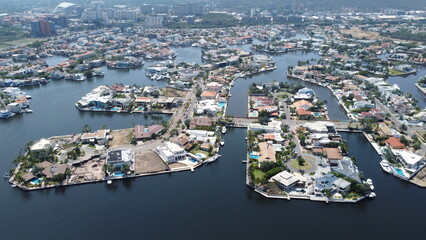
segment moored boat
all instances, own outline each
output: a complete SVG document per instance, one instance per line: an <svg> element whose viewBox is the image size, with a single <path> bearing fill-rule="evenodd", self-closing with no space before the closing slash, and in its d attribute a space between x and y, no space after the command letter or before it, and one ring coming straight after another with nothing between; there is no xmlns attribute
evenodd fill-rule
<svg viewBox="0 0 426 240"><path fill-rule="evenodd" d="M391 171L392 171L390 166L389 161L388 161L384 159L384 161L383 159L380 163L381 168L386 172L389 173L391 173Z"/></svg>
<svg viewBox="0 0 426 240"><path fill-rule="evenodd" d="M223 125L221 132L223 133L221 134L225 134L227 131L226 127L224 126Z"/></svg>
<svg viewBox="0 0 426 240"><path fill-rule="evenodd" d="M224 146L225 142L222 138L220 141L220 145L223 146Z"/></svg>

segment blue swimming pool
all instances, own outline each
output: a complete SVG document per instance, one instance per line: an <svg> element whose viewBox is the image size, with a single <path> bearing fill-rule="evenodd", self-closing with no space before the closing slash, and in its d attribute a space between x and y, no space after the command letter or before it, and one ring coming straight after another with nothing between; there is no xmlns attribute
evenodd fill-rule
<svg viewBox="0 0 426 240"><path fill-rule="evenodd" d="M30 183L36 184L40 183L40 179L36 178L35 178L29 182L32 182Z"/></svg>
<svg viewBox="0 0 426 240"><path fill-rule="evenodd" d="M393 168L395 172L399 175L403 177L405 177L405 175L403 171L401 169L397 168L393 167L395 168Z"/></svg>
<svg viewBox="0 0 426 240"><path fill-rule="evenodd" d="M126 174L122 173L114 173L114 176L124 176Z"/></svg>
<svg viewBox="0 0 426 240"><path fill-rule="evenodd" d="M226 104L226 102L219 102L218 105L219 108L223 108Z"/></svg>
<svg viewBox="0 0 426 240"><path fill-rule="evenodd" d="M190 161L193 163L197 163L199 161L195 160L197 159L189 158L189 162Z"/></svg>
<svg viewBox="0 0 426 240"><path fill-rule="evenodd" d="M258 159L259 157L259 155L257 154L250 154L250 158L254 159Z"/></svg>
<svg viewBox="0 0 426 240"><path fill-rule="evenodd" d="M115 107L110 110L117 111L121 109L117 107L116 107Z"/></svg>
<svg viewBox="0 0 426 240"><path fill-rule="evenodd" d="M320 114L315 112L315 113L312 114L316 117L320 117Z"/></svg>

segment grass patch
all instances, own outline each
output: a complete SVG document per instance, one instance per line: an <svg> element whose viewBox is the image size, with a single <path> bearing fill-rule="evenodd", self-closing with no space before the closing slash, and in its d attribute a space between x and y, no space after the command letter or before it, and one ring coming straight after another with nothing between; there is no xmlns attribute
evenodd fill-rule
<svg viewBox="0 0 426 240"><path fill-rule="evenodd" d="M390 69L389 71L389 75L398 75L406 73L404 72L393 69Z"/></svg>
<svg viewBox="0 0 426 240"><path fill-rule="evenodd" d="M262 180L264 178L265 174L265 173L260 170L256 169L253 171L253 172L255 179L260 180Z"/></svg>
<svg viewBox="0 0 426 240"><path fill-rule="evenodd" d="M291 164L291 166L297 169L302 170L307 170L311 168L312 166L312 165L309 161L305 161L304 164L305 165L300 166L297 160L298 159L293 159L295 160L292 160L290 164Z"/></svg>

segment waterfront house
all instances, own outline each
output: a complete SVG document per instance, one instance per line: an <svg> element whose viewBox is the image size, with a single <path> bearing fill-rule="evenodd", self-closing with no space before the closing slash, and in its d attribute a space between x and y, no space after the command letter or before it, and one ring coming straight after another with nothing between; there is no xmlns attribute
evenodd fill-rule
<svg viewBox="0 0 426 240"><path fill-rule="evenodd" d="M271 178L271 180L277 183L284 191L288 191L295 187L305 188L306 182L306 178L301 174L297 172L295 172L291 173L287 171L283 171L275 175Z"/></svg>
<svg viewBox="0 0 426 240"><path fill-rule="evenodd" d="M343 158L341 154L341 152L339 148L323 148L324 154L325 152L326 157L332 167L333 165L338 165L338 162Z"/></svg>
<svg viewBox="0 0 426 240"><path fill-rule="evenodd" d="M314 191L316 196L324 196L323 192L326 190L330 191L330 193L334 193L337 192L343 194L348 192L350 188L350 182L347 181L343 179L339 178L332 174L327 174L323 176L315 179L314 180L314 187L315 185Z"/></svg>
<svg viewBox="0 0 426 240"><path fill-rule="evenodd" d="M191 119L190 126L189 128L192 129L194 129L198 127L209 127L213 126L213 120L209 118L205 117L197 117L199 118L195 118Z"/></svg>
<svg viewBox="0 0 426 240"><path fill-rule="evenodd" d="M406 148L405 144L402 143L398 138L394 137L390 137L384 142L393 149L404 149Z"/></svg>
<svg viewBox="0 0 426 240"><path fill-rule="evenodd" d="M276 155L275 149L272 143L273 142L260 142L258 145L260 150L259 153L259 158L258 160L260 165L263 162L276 162L276 158L275 153Z"/></svg>
<svg viewBox="0 0 426 240"><path fill-rule="evenodd" d="M217 99L218 97L218 92L214 91L203 91L201 95L201 98L204 99Z"/></svg>
<svg viewBox="0 0 426 240"><path fill-rule="evenodd" d="M127 148L123 148L121 149L116 149L108 151L106 161L107 164L110 164L115 166L119 166L122 164L128 164L130 167L134 162L135 157L134 154Z"/></svg>
<svg viewBox="0 0 426 240"><path fill-rule="evenodd" d="M92 143L100 145L105 145L108 141L108 135L110 131L109 129L102 129L100 130L95 131L97 132L89 133L83 133L80 138L82 143L85 144Z"/></svg>
<svg viewBox="0 0 426 240"><path fill-rule="evenodd" d="M30 146L30 151L33 152L37 152L46 151L50 149L51 147L55 147L55 144L50 140L43 138L41 139Z"/></svg>
<svg viewBox="0 0 426 240"><path fill-rule="evenodd" d="M169 142L165 142L163 146L160 146L155 149L155 152L160 156L162 160L168 164L176 162L181 160L185 160L186 158L186 154L185 150L182 147L175 143Z"/></svg>
<svg viewBox="0 0 426 240"><path fill-rule="evenodd" d="M141 140L150 139L154 136L158 136L164 129L165 128L161 125L152 125L148 127L146 127L143 125L136 125L134 129L134 135L137 140Z"/></svg>
<svg viewBox="0 0 426 240"><path fill-rule="evenodd" d="M412 172L414 172L420 168L424 163L424 157L406 150L391 150L394 155L402 164L405 168L406 169Z"/></svg>

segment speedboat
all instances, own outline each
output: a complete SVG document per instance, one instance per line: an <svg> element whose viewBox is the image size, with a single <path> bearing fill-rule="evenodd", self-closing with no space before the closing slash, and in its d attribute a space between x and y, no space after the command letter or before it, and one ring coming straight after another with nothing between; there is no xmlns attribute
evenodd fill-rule
<svg viewBox="0 0 426 240"><path fill-rule="evenodd" d="M111 178L110 180L109 178L107 181L107 184L111 184L112 182Z"/></svg>
<svg viewBox="0 0 426 240"><path fill-rule="evenodd" d="M377 195L373 192L372 191L369 195L370 198L375 198L376 196Z"/></svg>
<svg viewBox="0 0 426 240"><path fill-rule="evenodd" d="M221 134L225 134L227 131L226 127L224 126L223 125L221 132L223 133Z"/></svg>
<svg viewBox="0 0 426 240"><path fill-rule="evenodd" d="M386 172L389 173L391 173L391 168L389 162L390 161L384 160L383 159L380 163L381 168Z"/></svg>
<svg viewBox="0 0 426 240"><path fill-rule="evenodd" d="M220 141L220 145L223 146L224 146L225 142L222 138Z"/></svg>

